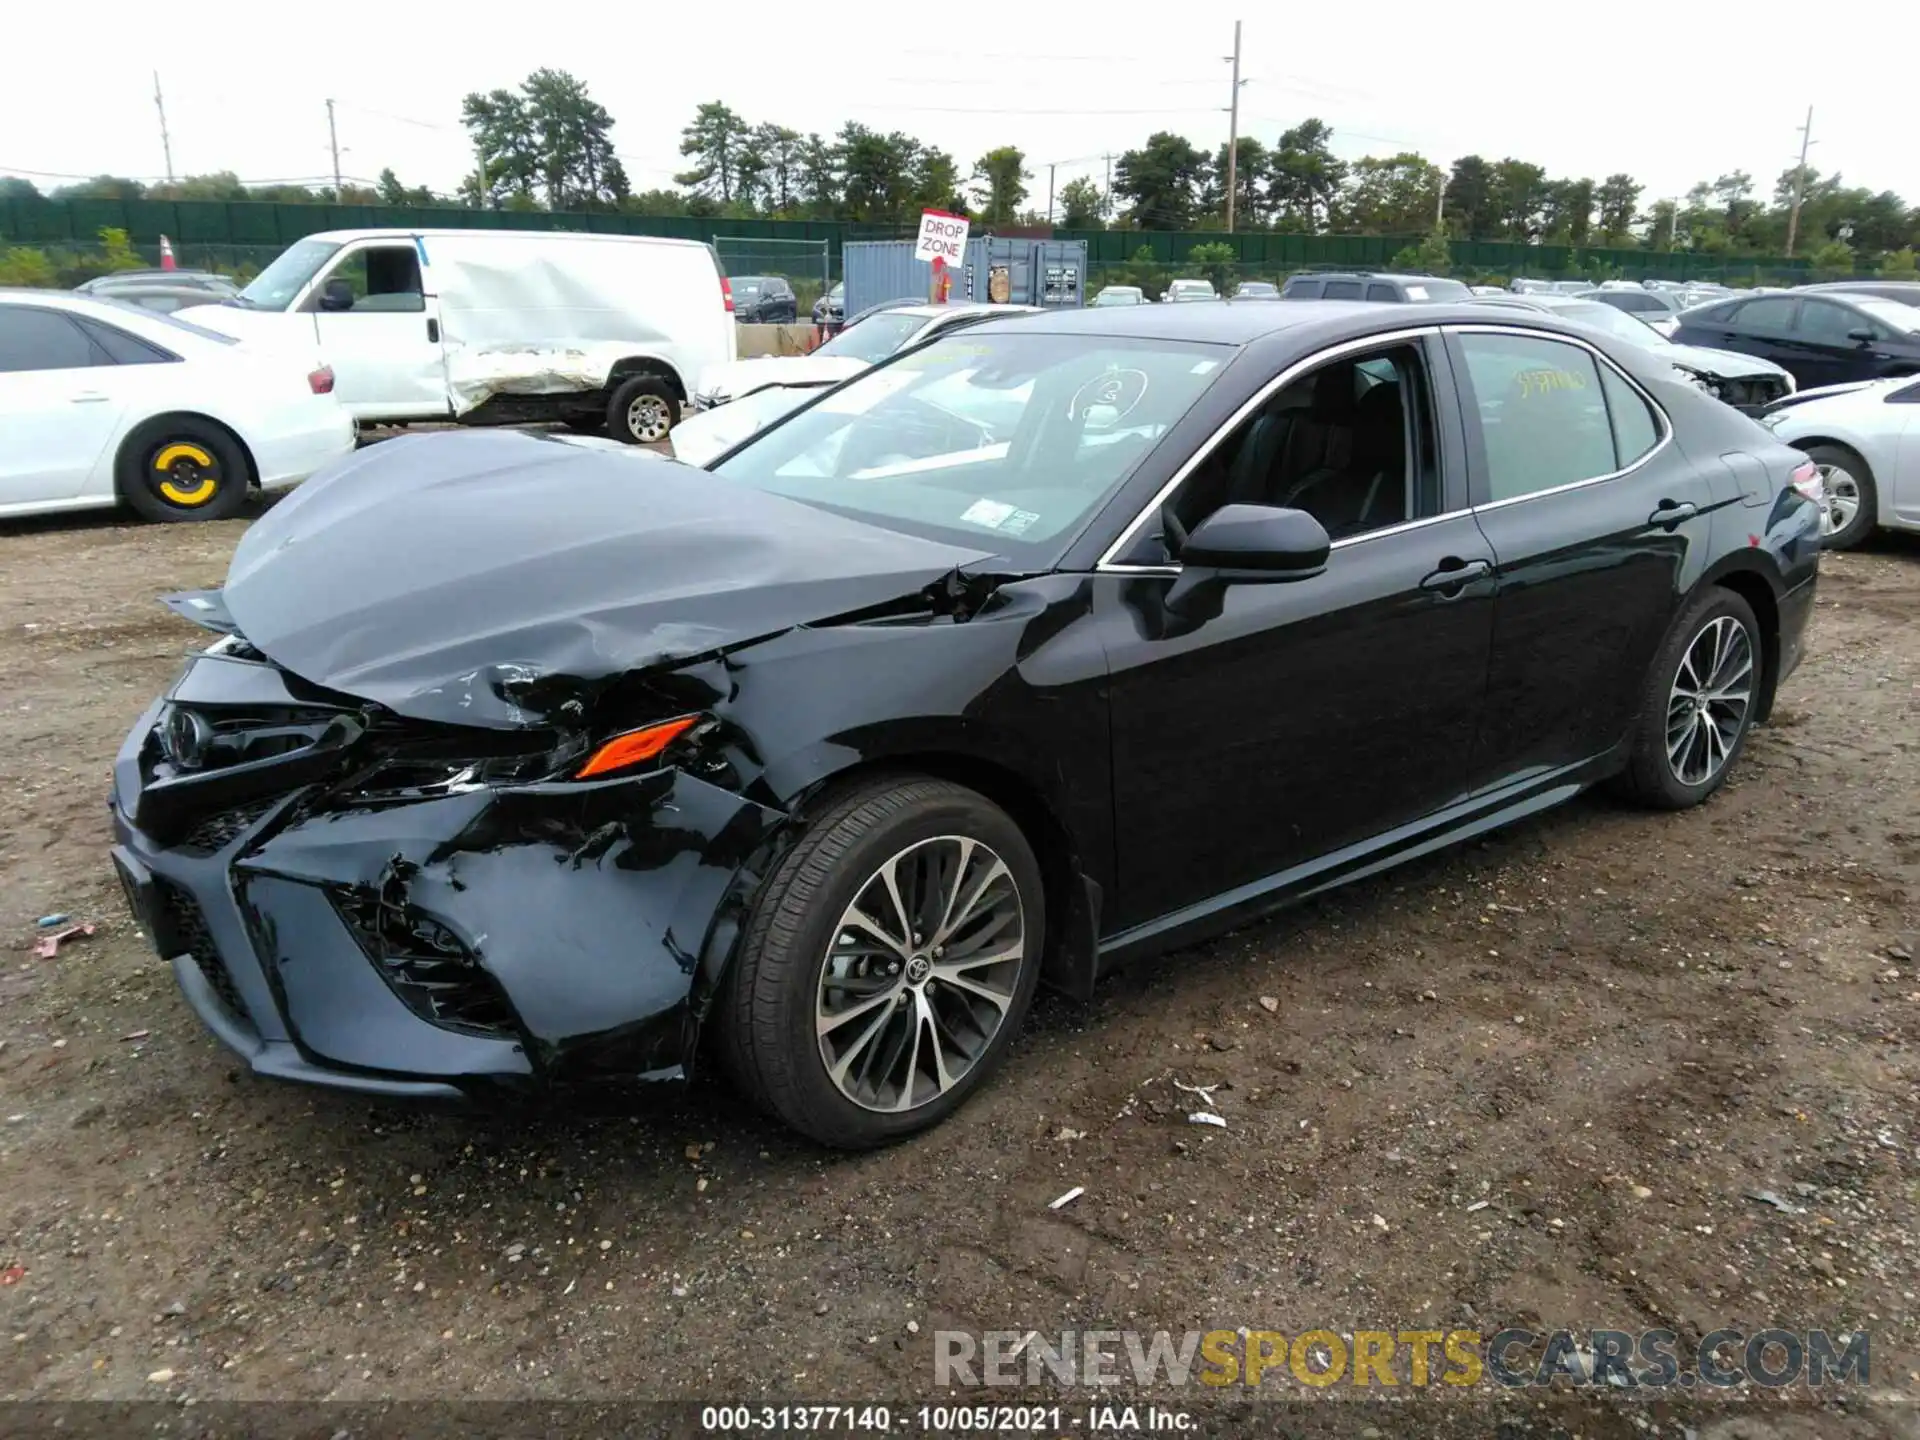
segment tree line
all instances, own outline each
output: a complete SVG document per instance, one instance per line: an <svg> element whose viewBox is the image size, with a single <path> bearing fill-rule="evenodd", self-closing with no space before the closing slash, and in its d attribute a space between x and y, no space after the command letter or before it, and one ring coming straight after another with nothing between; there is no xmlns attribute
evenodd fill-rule
<svg viewBox="0 0 1920 1440"><path fill-rule="evenodd" d="M880 131L850 120L830 136L748 119L720 100L701 104L679 135L682 169L668 186L635 190L613 143L614 118L566 71L540 68L514 89L470 93L460 116L474 149L475 165L452 198L405 185L387 168L373 185L248 187L226 171L153 186L108 176L53 191L53 197L322 201L393 206L455 203L482 208L861 222L905 227L923 207L963 211L985 225L1204 231L1226 228L1227 145L1208 152L1174 131L1160 131L1112 160L1109 189L1088 175L1067 181L1044 213L1036 208L1029 157L1013 144L988 150L966 169L949 153L901 130ZM1782 171L1764 195L1744 170L1701 181L1678 199L1647 197L1645 186L1624 170L1601 178L1557 176L1527 160L1466 155L1444 168L1414 151L1343 161L1332 152L1333 129L1314 117L1268 139L1240 136L1232 159L1235 229L1347 233L1709 253L1727 258L1784 255L1790 247L1822 266L1904 264L1920 239L1920 211L1894 192L1847 185L1838 173ZM0 197L39 193L26 181L0 179ZM1797 227L1792 217L1796 182L1802 190Z"/></svg>

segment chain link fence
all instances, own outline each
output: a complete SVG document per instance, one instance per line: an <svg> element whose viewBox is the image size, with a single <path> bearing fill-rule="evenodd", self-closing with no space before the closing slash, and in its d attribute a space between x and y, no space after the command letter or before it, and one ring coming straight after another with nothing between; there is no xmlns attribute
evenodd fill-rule
<svg viewBox="0 0 1920 1440"><path fill-rule="evenodd" d="M779 277L785 279L796 294L797 320L808 320L815 302L830 288L835 278L830 242L825 239L780 239L715 235L713 243L726 275L736 282L743 277ZM736 304L741 299L736 287Z"/></svg>

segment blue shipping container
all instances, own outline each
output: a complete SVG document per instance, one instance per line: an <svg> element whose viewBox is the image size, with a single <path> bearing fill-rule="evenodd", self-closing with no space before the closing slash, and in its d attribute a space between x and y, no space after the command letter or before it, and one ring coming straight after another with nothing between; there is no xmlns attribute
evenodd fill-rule
<svg viewBox="0 0 1920 1440"><path fill-rule="evenodd" d="M970 238L965 249L965 262L954 276L949 295L949 303L987 303L1005 291L1000 302L1054 308L1078 308L1084 304L1088 249L1085 241L1038 240L1024 237ZM843 250L846 315L850 318L876 304L904 299L926 302L931 288L931 263L914 258L914 241L847 242Z"/></svg>

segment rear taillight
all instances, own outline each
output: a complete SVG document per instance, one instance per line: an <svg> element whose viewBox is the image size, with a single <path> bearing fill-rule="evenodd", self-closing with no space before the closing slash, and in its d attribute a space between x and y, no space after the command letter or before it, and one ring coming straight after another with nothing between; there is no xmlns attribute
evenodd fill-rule
<svg viewBox="0 0 1920 1440"><path fill-rule="evenodd" d="M1826 501L1823 478L1817 464L1808 461L1797 466L1791 475L1789 483L1792 489L1806 499L1817 505L1824 505Z"/></svg>
<svg viewBox="0 0 1920 1440"><path fill-rule="evenodd" d="M725 312L733 313L735 309L734 300L731 291L730 282L726 276L720 275L720 284Z"/></svg>
<svg viewBox="0 0 1920 1440"><path fill-rule="evenodd" d="M316 395L332 394L335 382L335 376L330 366L323 365L310 372L307 377L311 392Z"/></svg>

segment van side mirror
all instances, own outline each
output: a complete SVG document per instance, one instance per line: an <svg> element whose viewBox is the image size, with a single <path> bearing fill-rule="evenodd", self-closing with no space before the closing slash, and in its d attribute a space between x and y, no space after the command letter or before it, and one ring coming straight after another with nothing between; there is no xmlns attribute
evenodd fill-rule
<svg viewBox="0 0 1920 1440"><path fill-rule="evenodd" d="M1229 504L1213 512L1186 534L1180 534L1175 521L1164 528L1182 572L1166 596L1166 609L1176 613L1194 597L1237 583L1280 583L1310 579L1324 572L1332 543L1324 526L1312 515L1299 509L1251 504Z"/></svg>
<svg viewBox="0 0 1920 1440"><path fill-rule="evenodd" d="M337 312L351 310L355 302L355 296L351 283L344 279L335 278L326 282L320 297L320 310Z"/></svg>

